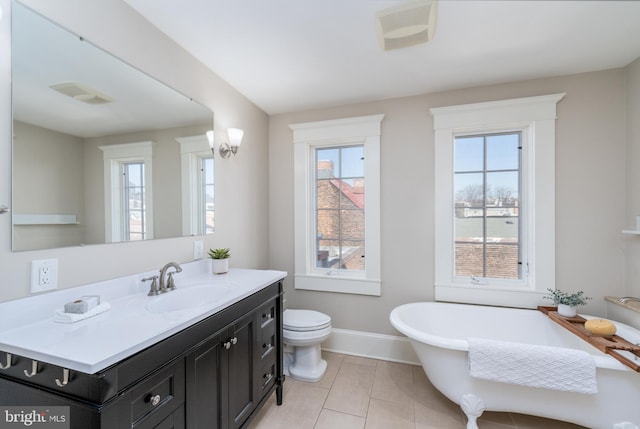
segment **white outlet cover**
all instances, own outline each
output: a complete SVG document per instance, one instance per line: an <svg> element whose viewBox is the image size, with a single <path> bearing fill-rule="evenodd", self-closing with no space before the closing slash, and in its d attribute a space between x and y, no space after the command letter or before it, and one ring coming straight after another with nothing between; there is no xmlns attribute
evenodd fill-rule
<svg viewBox="0 0 640 429"><path fill-rule="evenodd" d="M54 289L57 289L58 259L44 259L42 260L33 260L31 263L31 279L30 283L31 289L31 293L36 293ZM46 268L48 271L47 278L48 276L48 284L41 284L41 272L42 268Z"/></svg>
<svg viewBox="0 0 640 429"><path fill-rule="evenodd" d="M193 250L194 254L193 259L195 260L202 259L204 256L204 251L203 242L202 240L198 240L193 242Z"/></svg>

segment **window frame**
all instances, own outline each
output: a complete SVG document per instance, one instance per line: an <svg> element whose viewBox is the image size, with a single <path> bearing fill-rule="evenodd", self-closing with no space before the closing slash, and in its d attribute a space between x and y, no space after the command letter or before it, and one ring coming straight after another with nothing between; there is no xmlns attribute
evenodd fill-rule
<svg viewBox="0 0 640 429"><path fill-rule="evenodd" d="M293 124L289 125L293 132L294 154L295 268L294 285L296 289L381 296L380 263L380 144L381 124L384 114L332 120ZM316 239L315 176L316 163L315 158L315 149L346 146L358 144L364 145L365 161L364 165L365 215L365 249L366 261L364 270L339 270L316 267L315 243Z"/></svg>
<svg viewBox="0 0 640 429"><path fill-rule="evenodd" d="M200 171L202 157L209 157L213 158L214 182L214 193L215 191L215 176L216 172L215 159L207 141L206 134L176 138L176 140L180 146L181 160L181 179L182 201L182 232L184 236L207 235L206 230L202 230L204 223L203 217L205 208L202 207L202 183ZM215 233L215 223L214 230L211 234Z"/></svg>
<svg viewBox="0 0 640 429"><path fill-rule="evenodd" d="M104 175L105 226L105 242L122 242L124 235L122 194L123 190L121 183L121 164L128 162L140 162L144 163L145 185L146 231L145 240L154 238L153 215L152 159L153 151L153 141L148 141L100 146L99 149L103 151Z"/></svg>
<svg viewBox="0 0 640 429"><path fill-rule="evenodd" d="M539 305L548 288L555 289L555 137L556 105L564 97L565 93L435 108L430 109L434 123L435 145L435 300L442 301L533 308ZM483 279L479 282L469 281L469 278L456 278L454 271L455 246L453 201L454 151L454 137L465 135L500 133L507 131L520 131L522 136L522 179L521 211L527 215L522 230L526 240L524 252L529 260L523 262L523 281L514 281L502 279Z"/></svg>

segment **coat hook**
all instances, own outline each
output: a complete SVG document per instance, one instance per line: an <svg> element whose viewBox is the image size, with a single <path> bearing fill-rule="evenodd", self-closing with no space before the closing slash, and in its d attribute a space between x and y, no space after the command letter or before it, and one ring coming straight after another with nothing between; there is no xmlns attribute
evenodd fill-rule
<svg viewBox="0 0 640 429"><path fill-rule="evenodd" d="M60 387L63 387L67 385L69 381L69 369L65 368L63 368L63 379L62 383L57 377L55 380L56 384Z"/></svg>
<svg viewBox="0 0 640 429"><path fill-rule="evenodd" d="M4 370L9 369L12 365L12 356L10 353L6 353L6 365L0 364L0 369Z"/></svg>
<svg viewBox="0 0 640 429"><path fill-rule="evenodd" d="M34 360L32 360L32 368L30 373L26 370L24 370L24 374L28 377L32 377L37 374L38 368L38 361Z"/></svg>

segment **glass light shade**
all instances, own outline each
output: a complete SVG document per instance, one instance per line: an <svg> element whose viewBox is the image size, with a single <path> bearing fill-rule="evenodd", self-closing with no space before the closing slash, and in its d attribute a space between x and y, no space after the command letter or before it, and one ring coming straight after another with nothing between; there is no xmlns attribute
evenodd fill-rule
<svg viewBox="0 0 640 429"><path fill-rule="evenodd" d="M207 140L210 148L213 149L214 145L214 131L212 130L210 130L206 132L206 134Z"/></svg>
<svg viewBox="0 0 640 429"><path fill-rule="evenodd" d="M227 131L229 139L229 145L232 147L238 147L241 143L243 136L244 132L242 129L234 128L229 128Z"/></svg>

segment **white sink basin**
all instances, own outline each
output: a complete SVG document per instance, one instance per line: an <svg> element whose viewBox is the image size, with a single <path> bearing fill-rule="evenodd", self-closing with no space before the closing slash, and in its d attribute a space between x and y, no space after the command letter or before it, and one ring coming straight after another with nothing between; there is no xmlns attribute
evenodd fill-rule
<svg viewBox="0 0 640 429"><path fill-rule="evenodd" d="M233 290L233 286L231 283L219 284L206 283L206 284L193 285L167 292L157 297L150 297L151 301L145 305L146 310L152 313L162 313L178 311L205 306L213 306L216 302L221 303L228 300Z"/></svg>

